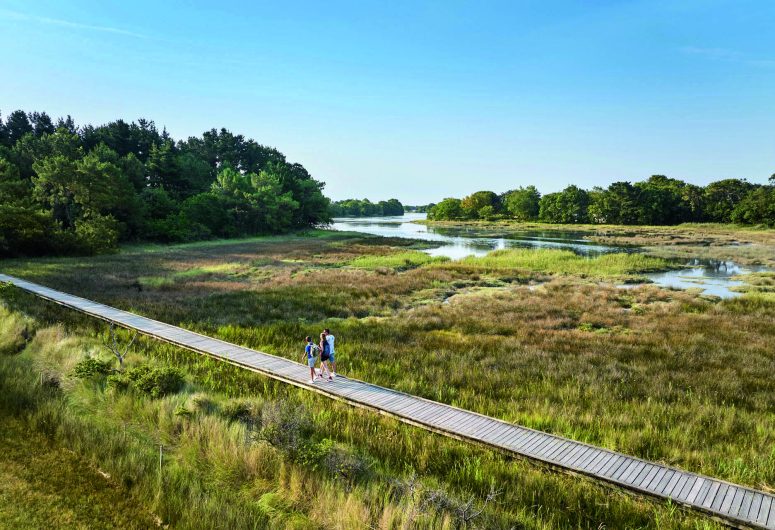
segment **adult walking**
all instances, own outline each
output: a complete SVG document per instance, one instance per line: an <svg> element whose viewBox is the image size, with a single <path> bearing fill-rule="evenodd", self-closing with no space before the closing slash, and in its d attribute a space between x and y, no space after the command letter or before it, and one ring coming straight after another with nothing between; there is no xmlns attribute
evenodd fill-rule
<svg viewBox="0 0 775 530"><path fill-rule="evenodd" d="M335 378L336 374L335 346L335 335L331 334L329 328L325 328L324 333L326 337L326 341L329 346L329 357L332 368L332 374Z"/></svg>
<svg viewBox="0 0 775 530"><path fill-rule="evenodd" d="M323 370L325 369L328 374L328 381L333 381L332 373L329 364L329 360L331 356L331 350L324 331L324 333L320 333L320 341L319 346L321 353L321 377L323 377Z"/></svg>

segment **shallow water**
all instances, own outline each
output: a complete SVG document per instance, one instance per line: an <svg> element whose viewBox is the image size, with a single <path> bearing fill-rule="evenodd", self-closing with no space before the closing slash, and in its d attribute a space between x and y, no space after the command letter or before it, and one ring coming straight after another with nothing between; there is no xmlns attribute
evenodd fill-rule
<svg viewBox="0 0 775 530"><path fill-rule="evenodd" d="M529 231L512 232L469 228L438 228L412 222L426 219L426 214L404 214L404 216L359 218L337 218L331 226L332 230L353 231L388 237L410 238L440 243L439 247L426 250L427 254L458 259L471 255L482 256L493 250L513 248L554 248L570 250L578 254L590 257L612 252L638 252L637 248L595 244L584 239L584 234L573 230ZM737 275L769 270L765 267L745 267L730 261L704 260L698 258L684 261L686 268L663 272L646 274L654 283L663 287L684 289L691 288L699 289L705 294L727 298L741 295L729 289L744 284L731 278Z"/></svg>

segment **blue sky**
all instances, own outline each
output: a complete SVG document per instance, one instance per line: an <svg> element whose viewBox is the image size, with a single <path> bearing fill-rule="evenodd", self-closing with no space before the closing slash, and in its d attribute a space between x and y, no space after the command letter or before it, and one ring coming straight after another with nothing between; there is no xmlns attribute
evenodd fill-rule
<svg viewBox="0 0 775 530"><path fill-rule="evenodd" d="M407 203L424 203L483 189L502 191L530 183L547 193L572 183L586 187L662 173L700 184L735 176L763 183L775 170L775 4L770 0L645 0L372 2L368 1L198 2L12 1L0 1L0 111L5 115L17 108L72 115L80 123L101 123L117 118L149 117L178 139L223 126L277 148L327 183L327 193L334 198L367 197L375 200L396 197Z"/></svg>

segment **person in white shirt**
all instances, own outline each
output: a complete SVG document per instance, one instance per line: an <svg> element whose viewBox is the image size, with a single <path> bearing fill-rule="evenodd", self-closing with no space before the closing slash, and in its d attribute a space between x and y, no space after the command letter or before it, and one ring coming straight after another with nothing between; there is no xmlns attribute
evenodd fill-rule
<svg viewBox="0 0 775 530"><path fill-rule="evenodd" d="M332 368L332 375L336 376L335 346L335 335L331 334L329 329L325 327L324 332L325 336L330 349L330 361Z"/></svg>

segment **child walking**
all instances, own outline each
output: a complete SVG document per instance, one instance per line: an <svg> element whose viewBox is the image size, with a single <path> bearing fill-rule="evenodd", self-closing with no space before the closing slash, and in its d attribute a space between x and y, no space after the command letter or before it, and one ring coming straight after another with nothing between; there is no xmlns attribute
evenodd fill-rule
<svg viewBox="0 0 775 530"><path fill-rule="evenodd" d="M305 353L307 364L310 369L310 378L309 383L314 383L316 378L315 369L316 359L318 355L319 349L317 345L313 342L310 336L305 337Z"/></svg>

